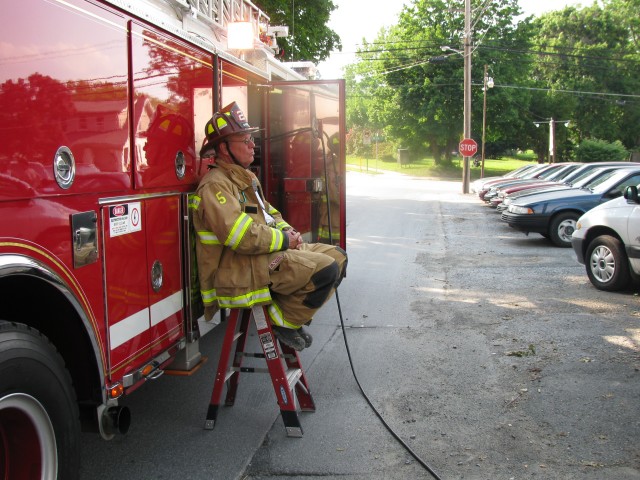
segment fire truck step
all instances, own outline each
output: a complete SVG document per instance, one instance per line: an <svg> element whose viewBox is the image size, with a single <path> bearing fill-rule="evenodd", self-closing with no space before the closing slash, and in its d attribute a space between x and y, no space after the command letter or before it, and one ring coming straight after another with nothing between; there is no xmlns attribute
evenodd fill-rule
<svg viewBox="0 0 640 480"><path fill-rule="evenodd" d="M255 306L251 309L233 309L228 319L213 389L204 428L210 430L214 428L216 421L224 387L228 386L224 404L228 406L234 405L241 373L269 373L288 437L302 437L303 433L298 416L298 411L315 412L315 405L297 351L279 342L273 333L265 307ZM263 353L248 353L244 351L248 337L249 321L253 318L258 337ZM242 361L247 357L264 359L267 368L261 367L242 366ZM235 351L231 355L235 343Z"/></svg>

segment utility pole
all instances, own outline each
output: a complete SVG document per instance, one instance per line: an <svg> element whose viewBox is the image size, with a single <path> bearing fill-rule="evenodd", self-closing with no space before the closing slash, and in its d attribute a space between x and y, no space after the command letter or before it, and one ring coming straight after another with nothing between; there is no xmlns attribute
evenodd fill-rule
<svg viewBox="0 0 640 480"><path fill-rule="evenodd" d="M556 158L555 149L555 122L553 118L551 118L549 123L550 127L549 146L549 163L555 163Z"/></svg>
<svg viewBox="0 0 640 480"><path fill-rule="evenodd" d="M481 173L480 177L484 178L485 149L486 118L486 105L487 85L488 67L486 63L484 66L483 89L483 113L482 134L481 157Z"/></svg>
<svg viewBox="0 0 640 480"><path fill-rule="evenodd" d="M540 121L534 122L534 126L538 127L542 124L549 124L549 163L556 163L556 151L555 128L556 123L562 123L565 127L569 127L571 121L567 120L555 120L552 118L548 121Z"/></svg>
<svg viewBox="0 0 640 480"><path fill-rule="evenodd" d="M464 122L463 135L464 139L471 139L471 45L472 40L471 29L471 0L465 0L464 37ZM463 160L463 194L469 193L470 189L470 157L465 156Z"/></svg>

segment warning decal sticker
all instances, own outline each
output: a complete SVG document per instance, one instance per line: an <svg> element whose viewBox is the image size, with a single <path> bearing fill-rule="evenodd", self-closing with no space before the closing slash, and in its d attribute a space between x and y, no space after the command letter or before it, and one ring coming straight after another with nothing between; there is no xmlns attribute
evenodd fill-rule
<svg viewBox="0 0 640 480"><path fill-rule="evenodd" d="M141 202L134 202L136 203L131 203L109 206L109 221L110 237L113 237L127 234L138 231L141 231Z"/></svg>
<svg viewBox="0 0 640 480"><path fill-rule="evenodd" d="M279 357L278 356L275 346L274 341L270 333L266 332L267 333L260 334L259 337L265 356L267 360L271 360Z"/></svg>

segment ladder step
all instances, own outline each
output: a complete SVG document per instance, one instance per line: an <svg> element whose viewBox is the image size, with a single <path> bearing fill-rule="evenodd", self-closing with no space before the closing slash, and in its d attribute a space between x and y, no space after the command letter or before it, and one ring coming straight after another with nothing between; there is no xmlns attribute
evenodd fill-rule
<svg viewBox="0 0 640 480"><path fill-rule="evenodd" d="M260 367L230 367L229 371L230 371L232 375L234 372L253 373L269 373L269 372L268 368Z"/></svg>
<svg viewBox="0 0 640 480"><path fill-rule="evenodd" d="M232 342L233 341L234 342L236 341L246 333L243 331L239 331L234 334Z"/></svg>
<svg viewBox="0 0 640 480"><path fill-rule="evenodd" d="M230 367L225 378L225 383L235 372L250 373L270 373L268 368L262 367ZM302 375L302 370L299 368L288 368L285 372L289 386L292 388L299 382ZM301 385L303 389L307 391L302 384Z"/></svg>
<svg viewBox="0 0 640 480"><path fill-rule="evenodd" d="M299 381L302 375L302 370L299 368L288 368L285 373L286 373L287 378L290 388L293 388Z"/></svg>

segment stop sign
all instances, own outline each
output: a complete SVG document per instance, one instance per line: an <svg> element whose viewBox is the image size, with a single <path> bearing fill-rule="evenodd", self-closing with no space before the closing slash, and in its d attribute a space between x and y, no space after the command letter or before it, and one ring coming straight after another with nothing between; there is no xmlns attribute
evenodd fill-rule
<svg viewBox="0 0 640 480"><path fill-rule="evenodd" d="M468 157L473 156L477 153L478 147L476 141L470 138L462 140L459 144L459 151L464 157Z"/></svg>

